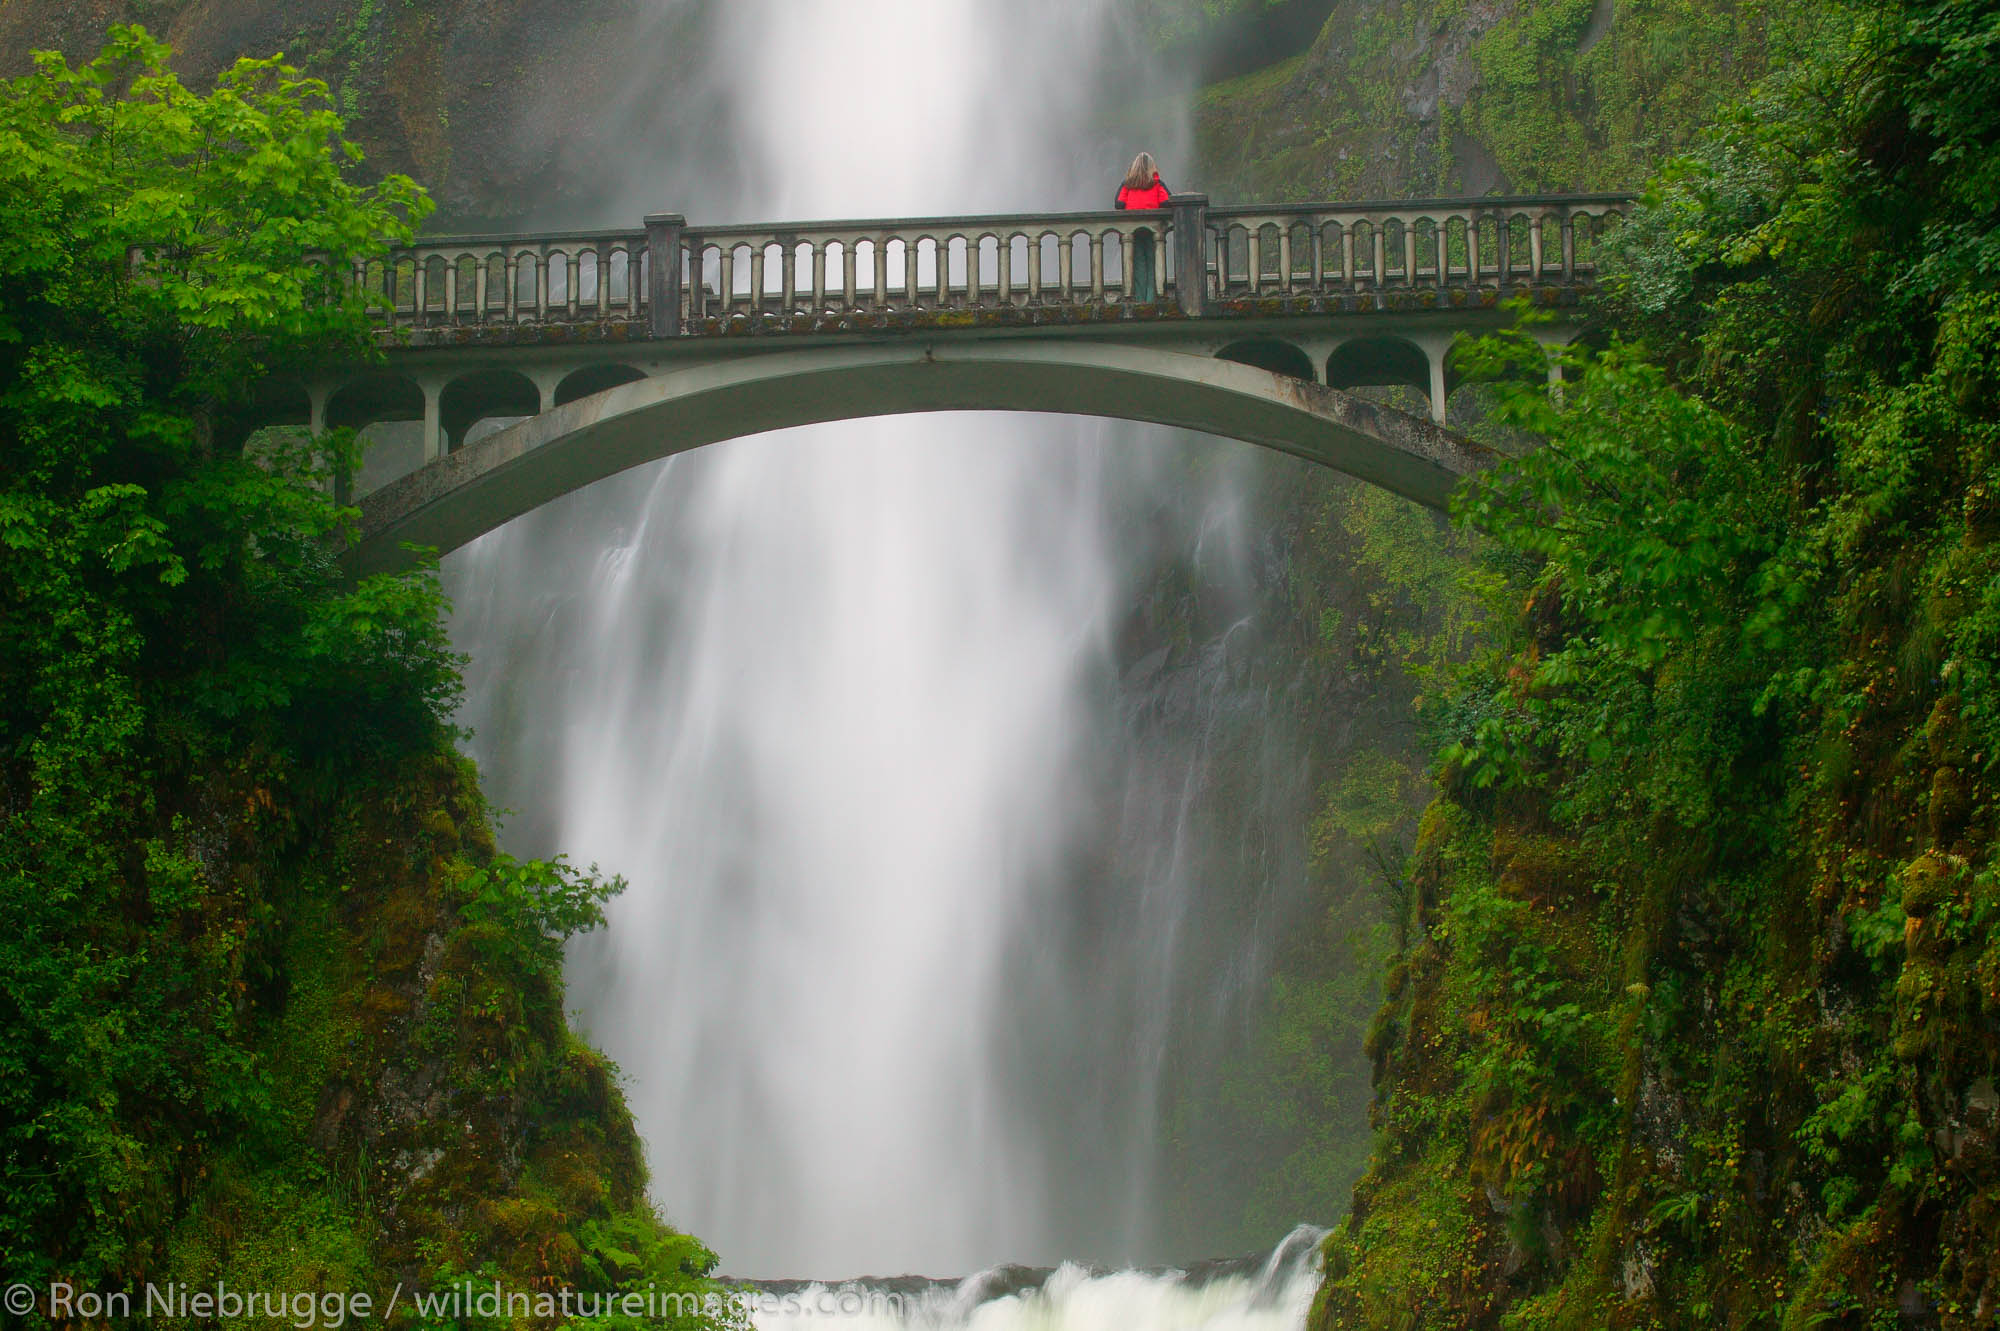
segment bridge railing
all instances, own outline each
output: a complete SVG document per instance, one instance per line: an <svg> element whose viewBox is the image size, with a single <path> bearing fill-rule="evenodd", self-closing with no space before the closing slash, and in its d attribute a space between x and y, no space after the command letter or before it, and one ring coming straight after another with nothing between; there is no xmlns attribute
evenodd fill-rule
<svg viewBox="0 0 2000 1331"><path fill-rule="evenodd" d="M394 326L642 323L652 335L698 335L784 321L921 311L936 313L1147 304L1160 313L1205 314L1236 299L1289 295L1346 295L1588 280L1595 272L1600 234L1631 207L1630 195L1597 195L1211 207L1202 195L1182 196L1161 213L1097 212L688 227L677 217L650 217L647 229L428 239L356 268L350 278L375 296L383 321ZM1141 276L1148 249L1153 273L1150 290Z"/></svg>
<svg viewBox="0 0 2000 1331"><path fill-rule="evenodd" d="M684 233L683 315L698 331L708 321L769 313L835 315L902 309L945 311L1161 298L1172 289L1169 228L1164 215L1117 212L842 221L804 225L701 227ZM1134 281L1137 247L1151 248L1154 277L1151 294L1140 291Z"/></svg>
<svg viewBox="0 0 2000 1331"><path fill-rule="evenodd" d="M1376 203L1214 207L1207 210L1208 296L1218 299L1269 294L1336 293L1574 281L1595 274L1599 236L1630 209L1630 195L1605 195L1401 201Z"/></svg>
<svg viewBox="0 0 2000 1331"><path fill-rule="evenodd" d="M375 297L382 321L398 326L480 323L545 323L643 319L650 271L647 232L618 230L552 234L442 237L391 250L385 258L357 266L349 278Z"/></svg>

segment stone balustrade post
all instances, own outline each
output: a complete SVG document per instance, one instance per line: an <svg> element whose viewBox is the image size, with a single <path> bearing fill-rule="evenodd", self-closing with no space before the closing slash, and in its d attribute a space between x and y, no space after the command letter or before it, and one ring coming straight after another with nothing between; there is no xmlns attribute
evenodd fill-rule
<svg viewBox="0 0 2000 1331"><path fill-rule="evenodd" d="M1174 236L1174 267L1177 305L1187 317L1199 317L1204 313L1207 282L1207 216L1208 196L1204 193L1185 193L1171 196L1169 205Z"/></svg>
<svg viewBox="0 0 2000 1331"><path fill-rule="evenodd" d="M677 337L680 332L681 277L681 247L686 218L679 214L652 214L645 217L649 265L648 294L651 335L657 338Z"/></svg>

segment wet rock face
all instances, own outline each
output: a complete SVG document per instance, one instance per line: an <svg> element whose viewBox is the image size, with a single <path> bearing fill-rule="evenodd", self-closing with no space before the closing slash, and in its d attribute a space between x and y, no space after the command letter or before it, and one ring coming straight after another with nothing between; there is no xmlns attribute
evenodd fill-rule
<svg viewBox="0 0 2000 1331"><path fill-rule="evenodd" d="M419 7L373 0L20 0L0 7L0 75L27 72L34 49L58 49L74 64L93 57L109 24L136 21L173 46L181 77L201 88L239 57L278 54L328 82L371 171L408 173L423 182L440 204L436 224L454 229L601 219L609 195L642 211L650 192L668 198L668 182L631 181L618 163L632 158L632 136L674 131L680 117L702 118L703 95L677 62L692 46L685 36L702 17L685 5L606 0L582 8L564 0L433 0ZM683 89L681 98L633 99L635 86Z"/></svg>
<svg viewBox="0 0 2000 1331"><path fill-rule="evenodd" d="M1742 7L1714 4L1696 35L1682 25L1682 9L1589 0L1337 0L1315 37L1281 63L1204 89L1197 106L1198 180L1215 199L1371 198L1632 188L1647 178L1660 160L1690 142L1731 89L1747 85L1773 56L1772 36L1807 6L1754 20ZM1693 67L1713 70L1712 78L1688 79Z"/></svg>
<svg viewBox="0 0 2000 1331"><path fill-rule="evenodd" d="M1216 197L1386 197L1442 191L1475 194L1511 188L1489 145L1462 127L1462 112L1480 84L1475 48L1482 37L1518 7L1514 0L1474 0L1431 22L1426 0L1394 0L1387 6L1343 0L1294 64L1215 90L1202 104L1198 131L1207 186Z"/></svg>

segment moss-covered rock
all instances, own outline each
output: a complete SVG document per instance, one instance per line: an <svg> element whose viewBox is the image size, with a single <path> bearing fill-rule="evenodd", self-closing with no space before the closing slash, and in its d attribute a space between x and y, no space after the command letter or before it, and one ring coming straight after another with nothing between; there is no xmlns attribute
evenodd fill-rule
<svg viewBox="0 0 2000 1331"><path fill-rule="evenodd" d="M699 1292L713 1256L656 1219L645 1196L644 1154L611 1064L567 1030L556 939L536 919L502 909L472 909L478 870L496 866L490 823L468 762L440 752L414 759L298 822L296 839L237 838L273 848L255 870L280 917L270 919L279 987L249 1013L243 1076L260 1084L274 1109L242 1137L217 1143L191 1174L192 1195L166 1215L165 1263L152 1277L270 1289L368 1289L402 1280L415 1288L475 1272L516 1289L682 1288ZM608 1261L593 1253L611 1229L644 1256ZM525 950L551 964L518 964Z"/></svg>

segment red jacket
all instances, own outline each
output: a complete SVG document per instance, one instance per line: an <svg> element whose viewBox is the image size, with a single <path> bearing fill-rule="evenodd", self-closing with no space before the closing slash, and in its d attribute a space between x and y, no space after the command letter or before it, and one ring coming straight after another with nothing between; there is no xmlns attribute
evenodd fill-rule
<svg viewBox="0 0 2000 1331"><path fill-rule="evenodd" d="M1143 189L1134 189L1128 186L1121 186L1118 192L1115 207L1121 210L1159 210L1167 207L1170 199L1169 191L1156 173L1150 187Z"/></svg>

